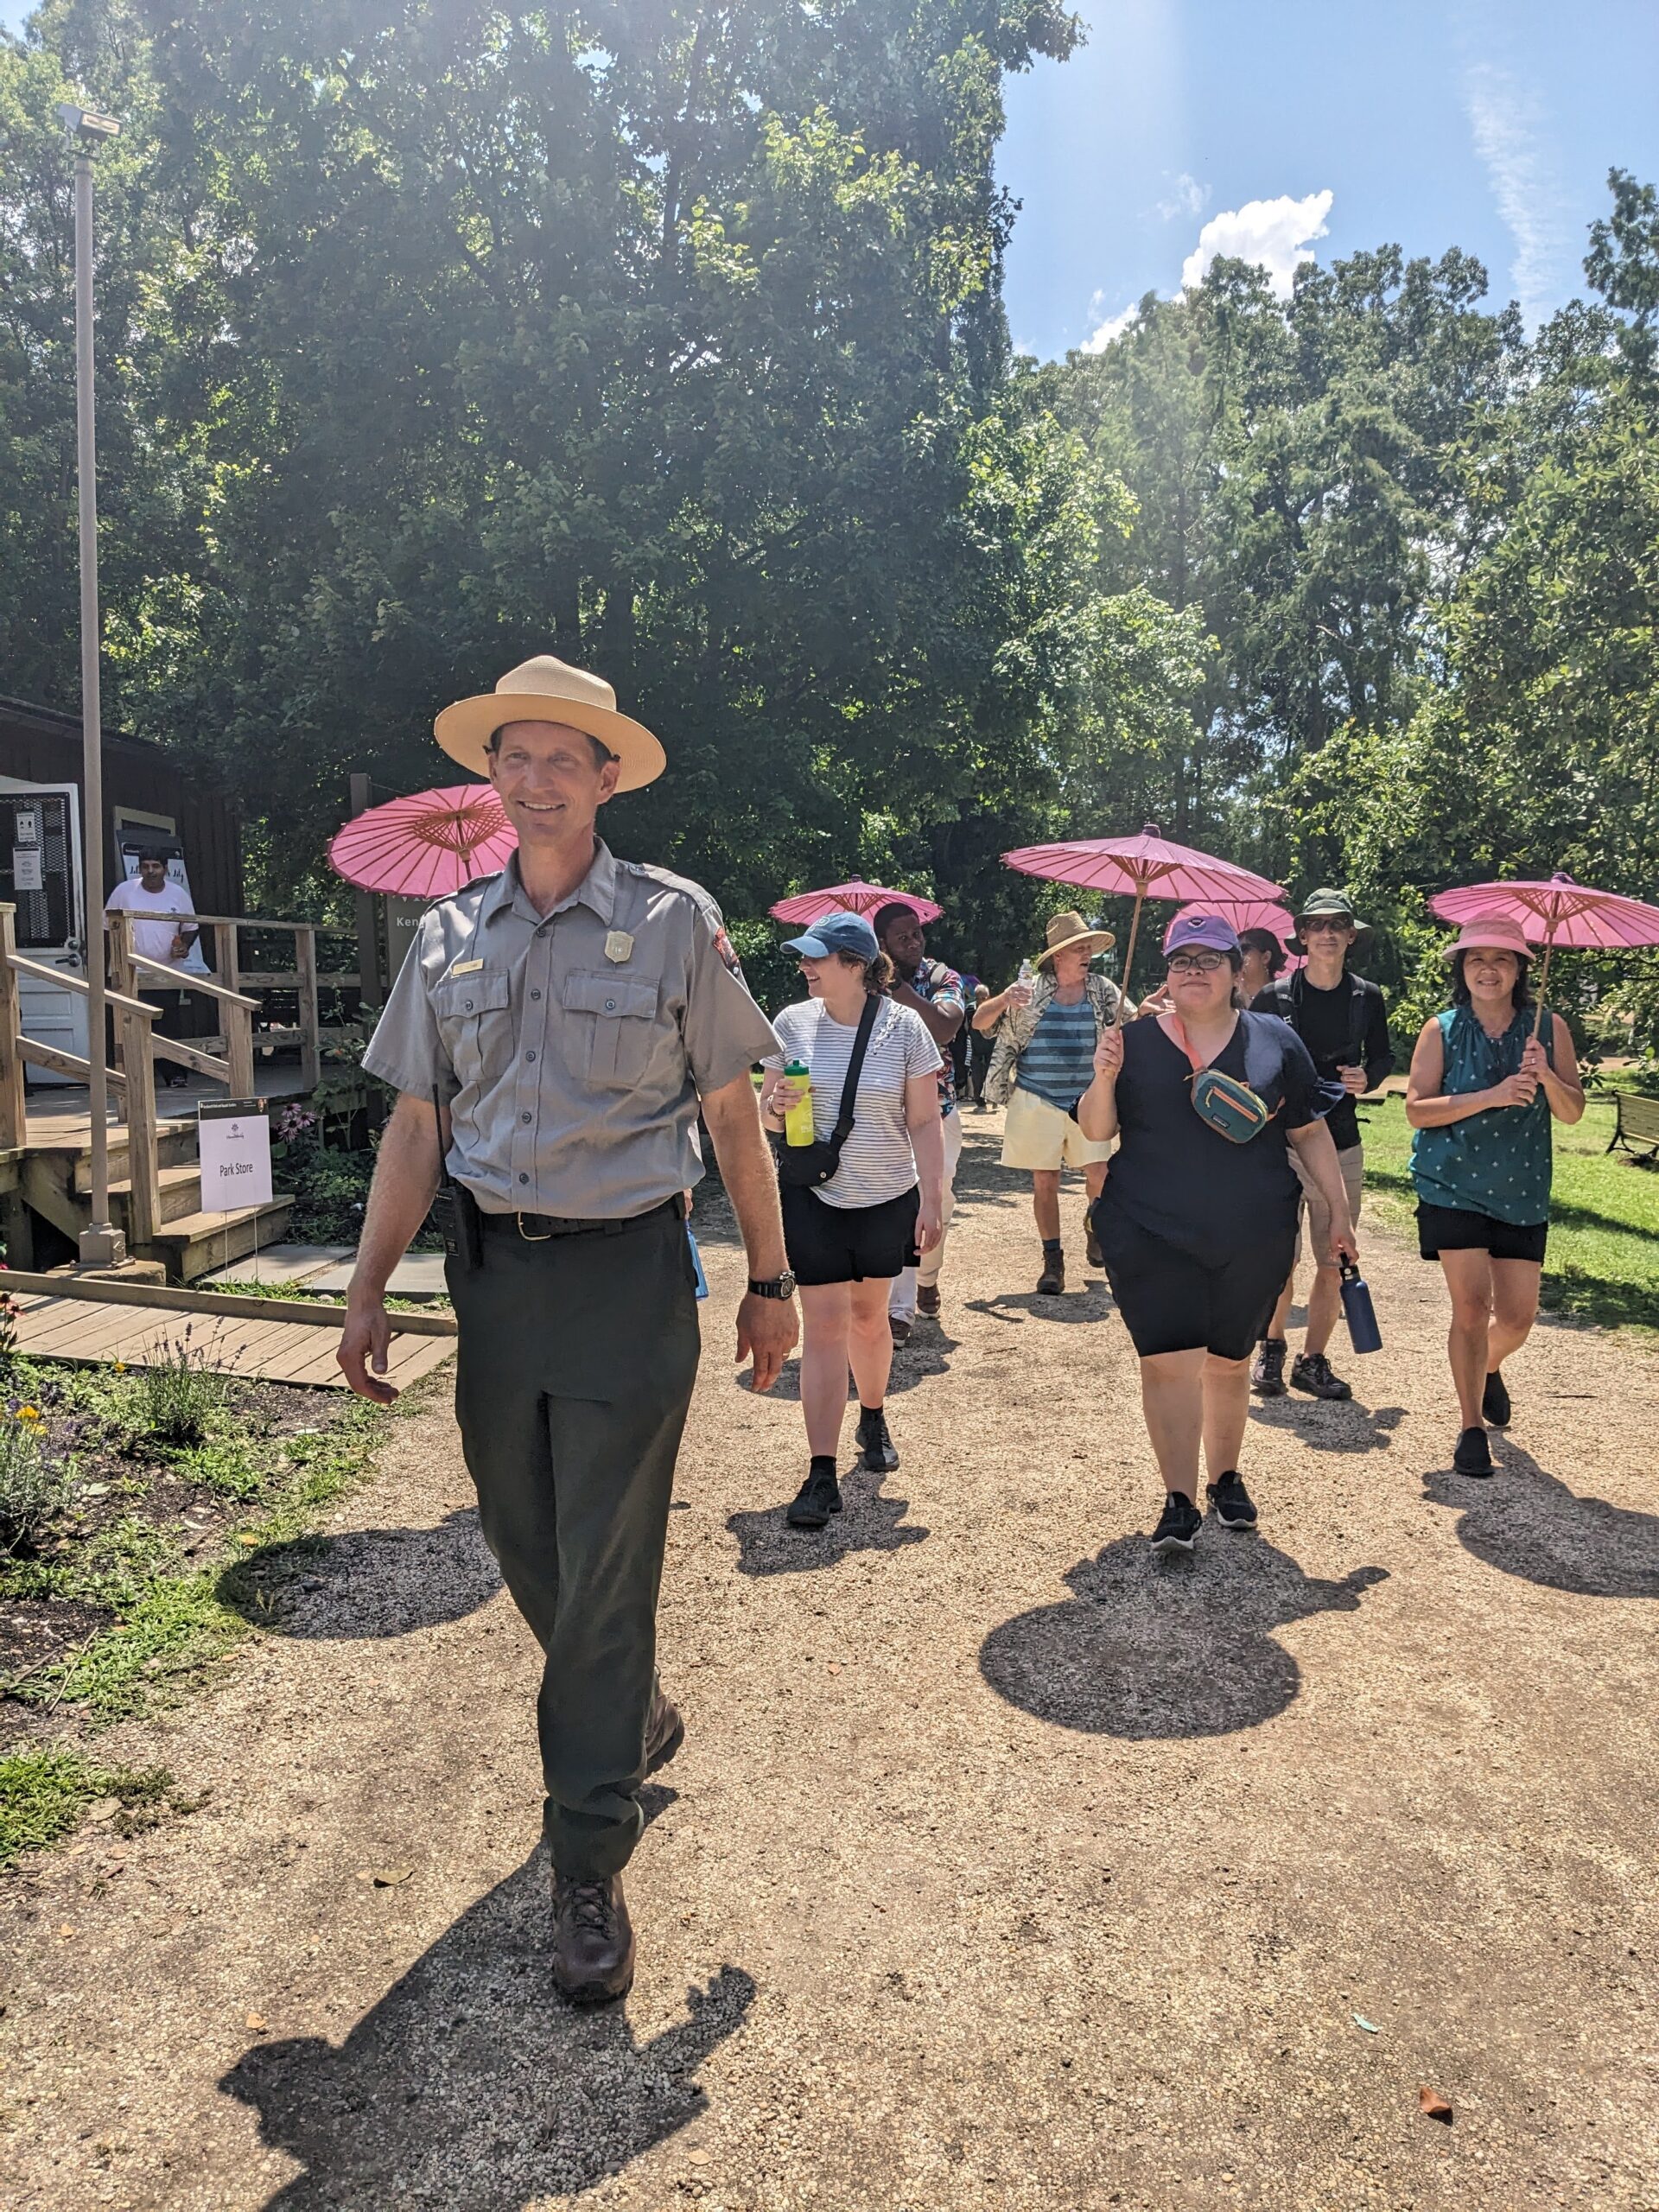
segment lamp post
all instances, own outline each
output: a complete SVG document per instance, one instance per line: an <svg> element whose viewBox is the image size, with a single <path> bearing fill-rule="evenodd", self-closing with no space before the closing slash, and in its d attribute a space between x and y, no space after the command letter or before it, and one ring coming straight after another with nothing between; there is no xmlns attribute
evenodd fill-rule
<svg viewBox="0 0 1659 2212"><path fill-rule="evenodd" d="M82 106L63 103L56 111L75 150L75 320L84 818L83 851L91 1141L91 1222L79 1239L79 1264L87 1268L118 1266L126 1260L125 1236L113 1227L110 1214L105 1049L106 969L104 927L105 874L94 416L92 252L92 156L98 146L119 134L117 120Z"/></svg>

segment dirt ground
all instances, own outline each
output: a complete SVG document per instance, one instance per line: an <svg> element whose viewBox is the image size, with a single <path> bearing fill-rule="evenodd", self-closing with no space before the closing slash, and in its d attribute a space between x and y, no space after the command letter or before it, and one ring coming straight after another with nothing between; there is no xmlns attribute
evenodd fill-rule
<svg viewBox="0 0 1659 2212"><path fill-rule="evenodd" d="M843 1519L817 1537L780 1523L805 1461L791 1374L771 1402L737 1389L728 1356L741 1258L711 1208L700 1219L715 1294L672 1527L661 1656L690 1730L628 1878L641 1966L626 2007L574 2014L551 1993L531 1709L536 1657L480 1548L441 1372L275 1631L235 1655L213 1695L105 1739L99 1755L166 1763L202 1809L123 1844L94 1829L5 1885L0 2206L292 2212L516 2212L543 2204L742 2212L1217 2208L1659 2208L1659 2030L1652 1847L1659 1809L1659 1522L1652 1508L1659 1360L1591 1332L1542 1325L1510 1375L1516 1416L1493 1482L1453 1477L1439 1274L1378 1233L1365 1253L1388 1345L1353 1373L1356 1403L1257 1408L1244 1467L1263 1510L1259 1538L1205 1530L1193 1560L1154 1563L1142 1541L1158 1505L1125 1335L1097 1277L1059 1303L1033 1296L1037 1252L1022 1183L995 1167L995 1117L972 1114L941 1330L923 1325L898 1364L889 1414L904 1465L882 1487L855 1475ZM1419 2113L1421 2084L1451 2100L1451 2127ZM1078 1279L1080 1199L1070 1192L1066 1226Z"/></svg>

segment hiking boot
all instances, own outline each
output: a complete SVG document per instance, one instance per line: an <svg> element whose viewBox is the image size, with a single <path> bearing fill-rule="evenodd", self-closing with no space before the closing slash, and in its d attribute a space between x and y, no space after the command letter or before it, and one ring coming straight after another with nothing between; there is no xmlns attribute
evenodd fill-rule
<svg viewBox="0 0 1659 2212"><path fill-rule="evenodd" d="M1351 1398L1351 1387L1334 1374L1325 1353L1305 1353L1293 1362L1290 1380L1292 1387L1325 1400L1345 1401Z"/></svg>
<svg viewBox="0 0 1659 2212"><path fill-rule="evenodd" d="M588 2005L613 2002L627 1994L633 1979L635 1945L620 1875L597 1880L581 1880L555 1872L553 1876L554 1938L552 1961L553 1979L561 1993L572 2004Z"/></svg>
<svg viewBox="0 0 1659 2212"><path fill-rule="evenodd" d="M910 1319L889 1314L889 1325L892 1341L896 1349L907 1344L912 1335L913 1325Z"/></svg>
<svg viewBox="0 0 1659 2212"><path fill-rule="evenodd" d="M647 1718L645 1739L645 1774L650 1776L671 1761L683 1744L685 1732L683 1717L676 1706L665 1696L659 1685L654 1689L652 1705Z"/></svg>
<svg viewBox="0 0 1659 2212"><path fill-rule="evenodd" d="M918 1289L917 1300L918 1313L931 1319L938 1319L941 1311L941 1295L938 1286L919 1285Z"/></svg>
<svg viewBox="0 0 1659 2212"><path fill-rule="evenodd" d="M1168 1492L1162 1514L1149 1542L1154 1554L1161 1555L1178 1550L1190 1554L1193 1551L1196 1536L1202 1526L1203 1517L1185 1493Z"/></svg>
<svg viewBox="0 0 1659 2212"><path fill-rule="evenodd" d="M861 1464L865 1471L880 1475L897 1471L900 1460L890 1436L883 1409L861 1409L855 1438L861 1452Z"/></svg>
<svg viewBox="0 0 1659 2212"><path fill-rule="evenodd" d="M1038 1295L1058 1295L1064 1294L1065 1282L1064 1254L1057 1248L1052 1250L1045 1249L1042 1273L1036 1287Z"/></svg>
<svg viewBox="0 0 1659 2212"><path fill-rule="evenodd" d="M808 1477L785 1514L788 1526L813 1530L823 1529L831 1515L842 1511L842 1499L833 1459L815 1460Z"/></svg>
<svg viewBox="0 0 1659 2212"><path fill-rule="evenodd" d="M1250 1385L1254 1393L1265 1398L1278 1398L1288 1394L1284 1371L1288 1344L1285 1338L1268 1337L1261 1341L1251 1370Z"/></svg>
<svg viewBox="0 0 1659 2212"><path fill-rule="evenodd" d="M1085 1251L1086 1263L1093 1268L1104 1268L1103 1255L1090 1218L1087 1225Z"/></svg>
<svg viewBox="0 0 1659 2212"><path fill-rule="evenodd" d="M1217 1520L1224 1528L1250 1532L1255 1529L1258 1511L1236 1471L1224 1472L1218 1483L1207 1484L1207 1497Z"/></svg>
<svg viewBox="0 0 1659 2212"><path fill-rule="evenodd" d="M1499 1369L1487 1374L1483 1395L1482 1411L1484 1421L1496 1427L1505 1427L1510 1423L1512 1411L1510 1397Z"/></svg>
<svg viewBox="0 0 1659 2212"><path fill-rule="evenodd" d="M1474 1426L1461 1431L1453 1455L1453 1467L1456 1471L1467 1477L1487 1478L1492 1476L1494 1470L1487 1434L1484 1426Z"/></svg>

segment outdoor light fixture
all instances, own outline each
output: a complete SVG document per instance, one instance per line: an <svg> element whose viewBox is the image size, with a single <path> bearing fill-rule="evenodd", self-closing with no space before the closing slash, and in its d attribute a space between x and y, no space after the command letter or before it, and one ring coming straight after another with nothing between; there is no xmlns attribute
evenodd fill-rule
<svg viewBox="0 0 1659 2212"><path fill-rule="evenodd" d="M79 140L89 149L119 135L120 126L118 120L94 110L80 107L69 103L58 104L56 112L68 136L73 140Z"/></svg>

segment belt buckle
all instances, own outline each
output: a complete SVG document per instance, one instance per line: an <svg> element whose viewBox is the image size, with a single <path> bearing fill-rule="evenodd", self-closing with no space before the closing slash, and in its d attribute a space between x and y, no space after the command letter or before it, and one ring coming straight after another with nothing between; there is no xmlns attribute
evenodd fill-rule
<svg viewBox="0 0 1659 2212"><path fill-rule="evenodd" d="M550 1230L541 1235L532 1235L526 1231L524 1226L525 1214L520 1210L515 1217L518 1234L522 1241L535 1243L552 1241L553 1232Z"/></svg>

